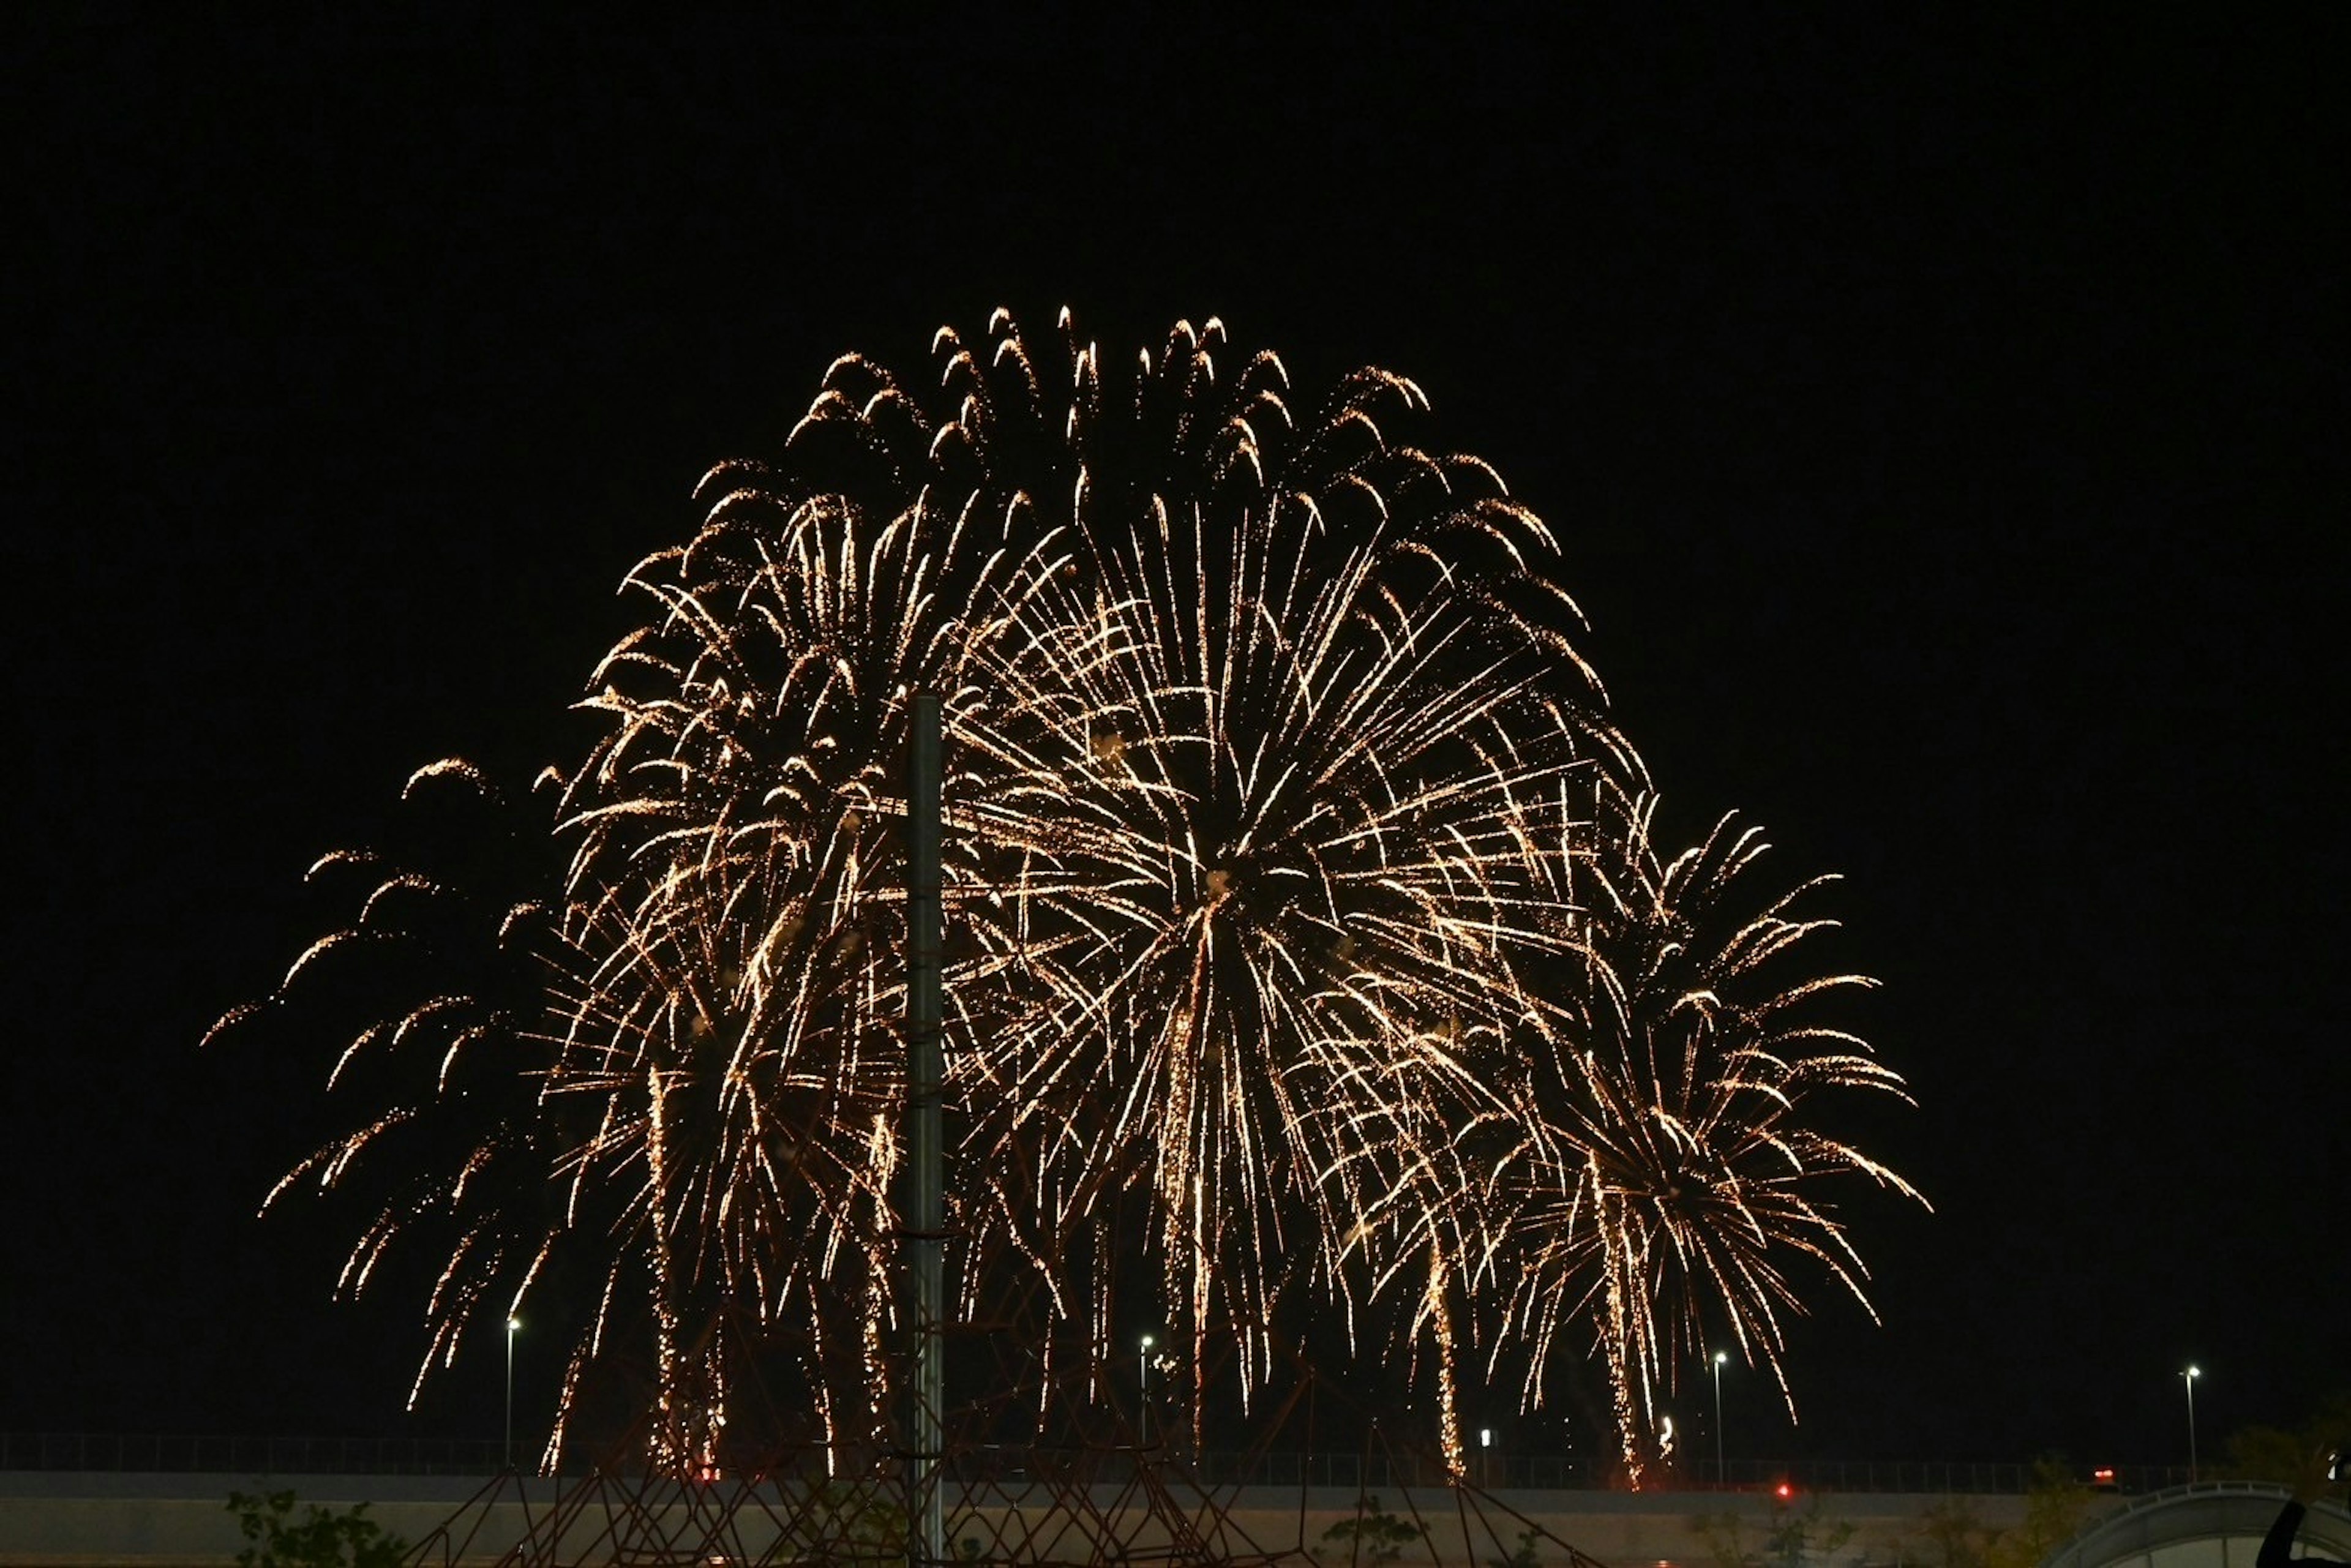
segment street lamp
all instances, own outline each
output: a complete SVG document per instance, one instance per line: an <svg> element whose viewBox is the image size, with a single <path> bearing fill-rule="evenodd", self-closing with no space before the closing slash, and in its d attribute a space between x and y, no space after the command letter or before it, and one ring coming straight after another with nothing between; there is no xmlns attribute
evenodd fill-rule
<svg viewBox="0 0 2351 1568"><path fill-rule="evenodd" d="M1139 1423L1138 1429L1138 1442L1147 1439L1148 1428L1148 1354L1155 1342L1152 1334L1146 1333L1141 1336L1138 1351Z"/></svg>
<svg viewBox="0 0 2351 1568"><path fill-rule="evenodd" d="M502 1469L512 1467L512 1428L514 1347L516 1335L522 1325L518 1318L510 1315L507 1321L507 1358L504 1442L502 1449Z"/></svg>
<svg viewBox="0 0 2351 1568"><path fill-rule="evenodd" d="M2198 1479L2196 1432L2193 1393L2195 1381L2200 1374L2197 1366L2189 1364L2182 1375L2186 1390L2190 1462L2190 1481L2193 1485Z"/></svg>
<svg viewBox="0 0 2351 1568"><path fill-rule="evenodd" d="M1721 1386L1721 1370L1727 1359L1727 1353L1718 1349L1711 1357L1715 1401L1715 1429L1718 1462L1717 1469L1717 1486L1724 1484L1727 1479L1724 1458L1724 1446Z"/></svg>

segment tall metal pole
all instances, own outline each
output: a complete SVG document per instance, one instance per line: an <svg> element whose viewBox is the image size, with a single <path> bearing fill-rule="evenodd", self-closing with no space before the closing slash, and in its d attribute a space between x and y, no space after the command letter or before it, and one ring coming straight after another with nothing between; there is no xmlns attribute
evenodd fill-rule
<svg viewBox="0 0 2351 1568"><path fill-rule="evenodd" d="M2198 1481L2198 1465L2193 1393L2196 1379L2199 1375L2199 1369L2191 1364L2186 1368L2183 1376L2186 1391L2191 1485Z"/></svg>
<svg viewBox="0 0 2351 1568"><path fill-rule="evenodd" d="M504 1441L501 1457L501 1470L512 1467L513 1379L515 1337L521 1325L518 1319L510 1315L507 1321L507 1348Z"/></svg>
<svg viewBox="0 0 2351 1568"><path fill-rule="evenodd" d="M901 1216L908 1278L908 1317L913 1337L907 1431L909 1560L917 1566L945 1563L943 1501L940 1479L944 1386L941 1329L944 1318L941 957L942 735L939 698L929 693L912 695L907 838L908 987L907 995L908 1071Z"/></svg>
<svg viewBox="0 0 2351 1568"><path fill-rule="evenodd" d="M1138 1354L1138 1443L1147 1440L1149 1425L1148 1391L1149 1353L1155 1342L1154 1334L1145 1333L1140 1337Z"/></svg>
<svg viewBox="0 0 2351 1568"><path fill-rule="evenodd" d="M1719 1487L1727 1482L1727 1472L1724 1458L1724 1438L1722 1416L1721 1372L1728 1353L1719 1350L1712 1354L1715 1414L1715 1432L1717 1453L1717 1483Z"/></svg>

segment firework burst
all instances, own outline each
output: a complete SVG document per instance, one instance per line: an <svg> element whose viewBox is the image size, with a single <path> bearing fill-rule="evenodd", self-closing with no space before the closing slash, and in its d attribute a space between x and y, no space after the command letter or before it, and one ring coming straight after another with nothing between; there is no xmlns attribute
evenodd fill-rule
<svg viewBox="0 0 2351 1568"><path fill-rule="evenodd" d="M1846 1091L1907 1096L1859 1037L1822 1019L1821 1003L1872 981L1806 966L1804 942L1835 925L1796 911L1827 877L1756 900L1756 866L1766 848L1760 831L1726 816L1700 843L1667 858L1655 846L1655 796L1604 798L1582 866L1586 917L1576 959L1530 1035L1514 1112L1478 1128L1498 1176L1487 1191L1510 1337L1529 1347L1527 1397L1537 1400L1562 1338L1586 1330L1608 1386L1622 1465L1635 1487L1660 1459L1658 1407L1678 1368L1700 1364L1719 1334L1787 1388L1782 1314L1802 1311L1796 1265L1826 1274L1866 1307L1862 1263L1828 1196L1841 1177L1857 1175L1914 1199L1919 1195L1890 1169L1818 1127L1823 1097Z"/></svg>
<svg viewBox="0 0 2351 1568"><path fill-rule="evenodd" d="M1043 1293L1040 1361L1098 1378L1122 1313L1181 1331L1196 1433L1218 1344L1245 1404L1300 1306L1372 1315L1374 1350L1434 1337L1445 1432L1456 1449L1459 1340L1529 1343L1536 1396L1568 1317L1584 1312L1629 1421L1709 1310L1777 1369L1790 1246L1859 1275L1838 1227L1801 1196L1815 1175L1879 1166L1798 1126L1792 1112L1813 1087L1894 1082L1834 1038L1782 1020L1826 982L1733 1006L1761 965L1811 928L1772 911L1713 946L1691 937L1752 854L1739 840L1660 863L1636 799L1646 783L1575 647L1552 535L1484 463L1414 445L1426 400L1402 377L1365 370L1304 406L1275 356L1235 354L1213 319L1113 371L1068 322L1032 338L1000 311L977 340L942 329L923 382L844 356L773 459L712 470L695 537L630 573L644 618L599 664L583 702L603 731L558 784L552 898L505 935L532 972L530 1001L497 1011L505 1097L362 1238L360 1261L434 1216L460 1233L429 1312L444 1359L487 1301L512 1310L560 1253L601 1260L599 1302L574 1343L554 1440L617 1342L646 1343L656 1375L655 1459L680 1471L710 1463L739 1390L790 1378L836 1448L883 1437L905 960L902 776L913 693L941 695L947 737L948 1101L956 1134L950 1261L967 1320L1000 1291ZM439 994L361 1043L443 1041L448 1061L481 1059L483 1005ZM442 1077L301 1168L332 1176L421 1119L464 1120ZM515 1222L488 1194L503 1184L560 1196ZM1705 1196L1661 1198L1657 1183L1698 1162Z"/></svg>
<svg viewBox="0 0 2351 1568"><path fill-rule="evenodd" d="M1569 925L1543 897L1536 821L1592 765L1594 695L1572 661L1509 601L1551 541L1479 465L1438 460L1391 440L1381 421L1410 419L1420 404L1408 382L1366 375L1343 387L1334 409L1295 427L1279 361L1260 357L1233 381L1221 423L1177 400L1161 434L1144 396L1133 450L1200 452L1207 461L1130 479L1107 460L1090 465L1078 522L1086 548L1061 619L1094 655L1033 705L1062 720L1040 752L1056 811L1088 830L1014 890L1024 930L1049 933L1066 982L995 1100L1053 1117L1031 1210L1062 1238L1092 1235L1094 1258L1137 1204L1160 1265L1150 1307L1190 1331L1196 1368L1211 1333L1239 1343L1241 1395L1267 1373L1277 1301L1285 1290L1346 1295L1341 1261L1363 1201L1359 1178L1432 1110L1478 1098L1477 1054L1520 1004L1520 968L1564 949ZM1215 386L1215 334L1170 342L1162 374L1183 387Z"/></svg>
<svg viewBox="0 0 2351 1568"><path fill-rule="evenodd" d="M329 1029L355 998L371 1019L340 1048L327 1082L330 1104L357 1106L353 1125L296 1165L266 1198L265 1210L300 1190L373 1190L338 1284L354 1297L374 1285L387 1260L403 1247L435 1260L426 1307L431 1343L415 1384L454 1361L468 1332L484 1321L501 1325L570 1234L548 1178L568 1130L545 1112L538 1086L550 1060L541 1022L559 888L544 862L544 827L517 840L515 808L470 766L452 759L418 770L403 789L398 851L336 851L313 864L308 877L350 902L350 922L305 949L267 1002L234 1010L214 1033L270 1017L304 1030Z"/></svg>

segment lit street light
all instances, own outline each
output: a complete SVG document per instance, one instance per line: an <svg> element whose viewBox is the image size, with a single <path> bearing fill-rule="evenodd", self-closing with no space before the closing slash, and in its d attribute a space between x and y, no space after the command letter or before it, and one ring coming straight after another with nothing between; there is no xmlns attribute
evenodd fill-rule
<svg viewBox="0 0 2351 1568"><path fill-rule="evenodd" d="M507 1321L507 1360L504 1445L502 1450L502 1469L512 1467L512 1427L513 1375L515 1337L522 1324L517 1317L510 1316Z"/></svg>
<svg viewBox="0 0 2351 1568"><path fill-rule="evenodd" d="M2197 1446L2193 1393L2195 1380L2200 1375L2198 1367L2190 1364L2182 1374L2186 1390L2190 1462L2190 1481L2193 1485L2198 1479Z"/></svg>
<svg viewBox="0 0 2351 1568"><path fill-rule="evenodd" d="M1138 1352L1139 1418L1138 1442L1147 1439L1148 1427L1148 1354L1155 1342L1153 1335L1146 1333L1141 1336Z"/></svg>
<svg viewBox="0 0 2351 1568"><path fill-rule="evenodd" d="M1717 1480L1719 1487L1727 1481L1724 1451L1721 1383L1721 1370L1727 1359L1727 1353L1718 1350L1712 1355L1712 1366L1715 1399L1715 1428L1717 1453Z"/></svg>

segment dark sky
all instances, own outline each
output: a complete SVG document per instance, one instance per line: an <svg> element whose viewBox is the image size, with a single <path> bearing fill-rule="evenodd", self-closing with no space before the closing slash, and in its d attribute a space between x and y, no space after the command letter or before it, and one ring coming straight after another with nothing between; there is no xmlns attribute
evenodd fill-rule
<svg viewBox="0 0 2351 1568"><path fill-rule="evenodd" d="M333 1232L252 1214L268 1182L331 1125L314 1101L322 1061L195 1044L224 1008L266 992L325 920L299 883L319 851L367 839L413 767L456 752L517 768L552 758L558 711L610 640L621 573L693 525L688 489L709 462L781 436L838 351L919 364L935 325L1071 306L1118 353L1210 312L1314 385L1374 361L1425 386L1442 444L1482 453L1562 531L1593 658L1682 823L1736 806L1771 827L1782 874L1842 871L1840 957L1886 980L1863 1020L1920 1106L1854 1124L1937 1207L1855 1207L1882 1329L1823 1289L1793 1338L1799 1427L1733 1375L1732 1448L1855 1458L2183 1459L2182 1365L2196 1360L2203 1433L2303 1417L2345 1373L2347 1040L2329 996L2343 974L2344 518L2343 104L2351 11L2314 5L2200 24L1840 14L1668 30L1227 31L1175 12L990 32L846 26L618 33L495 24L424 33L330 20L247 37L175 17L36 25L9 51L7 530L14 839L0 1218L0 1429L496 1433L498 1367L480 1364L406 1416L417 1303L329 1304Z"/></svg>

